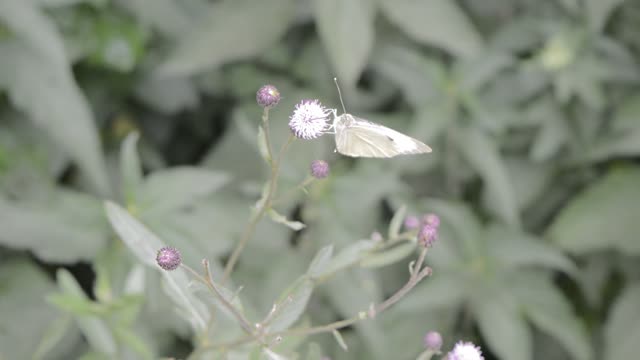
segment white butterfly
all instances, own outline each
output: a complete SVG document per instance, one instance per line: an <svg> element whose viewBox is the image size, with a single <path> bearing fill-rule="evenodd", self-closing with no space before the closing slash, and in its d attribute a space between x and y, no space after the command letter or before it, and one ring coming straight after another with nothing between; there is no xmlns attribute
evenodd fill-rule
<svg viewBox="0 0 640 360"><path fill-rule="evenodd" d="M430 153L432 150L429 146L415 139L387 127L359 118L347 113L338 116L334 109L334 118L332 126L335 132L336 150L341 154L354 157L390 158L398 155Z"/></svg>
<svg viewBox="0 0 640 360"><path fill-rule="evenodd" d="M417 140L392 129L386 127L354 116L345 112L338 117L337 110L333 109L333 113L334 117L332 127L335 132L336 151L342 154L353 157L391 158L398 155L430 153L432 150L429 146ZM339 87L338 88L339 95L344 109L344 105ZM337 87L337 79L334 79Z"/></svg>

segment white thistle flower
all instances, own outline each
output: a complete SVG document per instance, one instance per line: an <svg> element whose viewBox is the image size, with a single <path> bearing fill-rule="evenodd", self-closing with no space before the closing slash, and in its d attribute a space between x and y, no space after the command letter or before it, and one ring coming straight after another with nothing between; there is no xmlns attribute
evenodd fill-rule
<svg viewBox="0 0 640 360"><path fill-rule="evenodd" d="M316 138L325 133L329 126L328 121L328 116L332 113L331 110L327 109L317 100L303 100L297 104L293 113L290 118L289 127L294 135L299 138L307 140Z"/></svg>
<svg viewBox="0 0 640 360"><path fill-rule="evenodd" d="M448 355L447 360L484 360L484 357L482 356L480 347L476 346L470 342L466 342L460 341L456 343L452 351Z"/></svg>

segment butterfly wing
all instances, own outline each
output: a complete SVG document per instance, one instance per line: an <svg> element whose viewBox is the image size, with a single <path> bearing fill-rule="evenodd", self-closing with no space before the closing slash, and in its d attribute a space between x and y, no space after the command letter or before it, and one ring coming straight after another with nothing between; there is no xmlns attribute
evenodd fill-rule
<svg viewBox="0 0 640 360"><path fill-rule="evenodd" d="M338 152L344 155L355 157L389 158L399 155L428 153L432 151L430 147L419 141L392 129L353 116L349 114L344 114L337 120L336 133L336 147Z"/></svg>

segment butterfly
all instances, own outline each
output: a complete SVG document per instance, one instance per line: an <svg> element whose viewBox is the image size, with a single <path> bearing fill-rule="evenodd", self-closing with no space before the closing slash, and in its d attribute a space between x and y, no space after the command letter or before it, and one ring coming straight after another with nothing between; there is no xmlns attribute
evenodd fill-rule
<svg viewBox="0 0 640 360"><path fill-rule="evenodd" d="M344 155L354 157L389 158L399 155L430 153L432 150L429 146L415 139L389 128L354 116L345 112L338 117L337 110L333 109L333 114L334 117L332 127L335 132L336 151ZM338 87L339 96L344 109L344 104Z"/></svg>

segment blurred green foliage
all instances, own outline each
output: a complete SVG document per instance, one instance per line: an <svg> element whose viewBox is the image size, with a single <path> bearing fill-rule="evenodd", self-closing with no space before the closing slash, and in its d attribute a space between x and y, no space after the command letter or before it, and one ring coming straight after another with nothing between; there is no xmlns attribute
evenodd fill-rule
<svg viewBox="0 0 640 360"><path fill-rule="evenodd" d="M405 203L412 215L432 210L443 218L440 239L427 258L435 273L387 313L342 332L348 353L329 335L286 341L281 348L312 360L325 354L334 359L412 359L421 351L423 333L434 329L443 333L446 347L461 338L481 344L487 359L633 359L640 339L640 265L640 165L640 2L631 0L299 0L153 0L0 0L0 359L143 359L189 356L189 324L176 313L157 273L141 267L110 227L102 205L105 198L121 203L133 217L122 215L120 226L138 229L133 216L166 243L181 249L185 263L196 267L205 256L219 275L268 176L256 142L260 112L254 92L266 82L276 85L285 98L271 113L273 141L280 145L288 135L287 121L295 103L304 98L319 98L326 106L340 108L332 77L339 77L348 111L426 141L434 150L431 155L379 160L352 160L333 153L332 135L313 141L295 141L282 166L281 187L286 189L305 178L311 160L324 158L332 164L331 177L279 205L279 212L308 224L300 233L263 220L232 278L241 286L247 316L266 313L290 283L309 301L303 321L318 324L353 315L397 290L406 281L408 252L398 252L405 260L381 269L356 268L312 290L296 282L320 249L347 249L376 230L383 231L392 214ZM178 274L169 293L186 285L186 276ZM230 329L219 336L232 340L238 329ZM282 321L285 329L301 314Z"/></svg>

